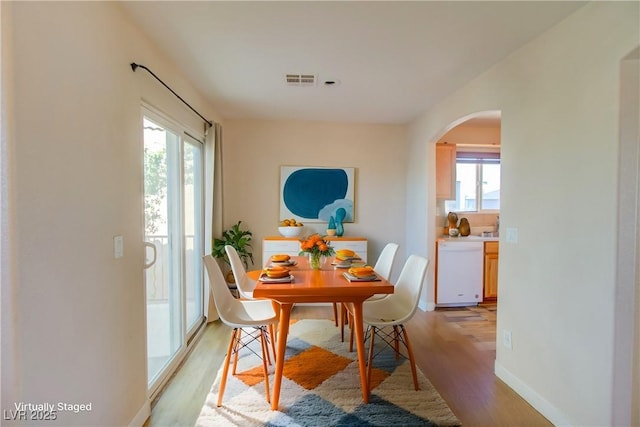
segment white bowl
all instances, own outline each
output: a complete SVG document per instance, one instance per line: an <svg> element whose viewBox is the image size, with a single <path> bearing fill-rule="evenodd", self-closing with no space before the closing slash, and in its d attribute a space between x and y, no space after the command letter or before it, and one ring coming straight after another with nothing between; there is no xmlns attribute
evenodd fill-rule
<svg viewBox="0 0 640 427"><path fill-rule="evenodd" d="M285 237L296 237L300 235L303 227L293 226L279 226L278 229L281 235Z"/></svg>

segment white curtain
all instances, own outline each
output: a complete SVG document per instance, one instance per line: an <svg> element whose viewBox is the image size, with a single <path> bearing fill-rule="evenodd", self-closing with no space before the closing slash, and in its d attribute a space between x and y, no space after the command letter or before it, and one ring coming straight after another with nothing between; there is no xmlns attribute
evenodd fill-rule
<svg viewBox="0 0 640 427"><path fill-rule="evenodd" d="M205 236L207 236L205 243L205 254L211 254L214 235L221 235L223 225L222 216L222 134L220 124L216 123L209 130L206 137L205 150L205 162L212 167L206 168L205 183ZM205 273L204 312L207 318L207 323L217 320L219 318L210 289L208 278Z"/></svg>

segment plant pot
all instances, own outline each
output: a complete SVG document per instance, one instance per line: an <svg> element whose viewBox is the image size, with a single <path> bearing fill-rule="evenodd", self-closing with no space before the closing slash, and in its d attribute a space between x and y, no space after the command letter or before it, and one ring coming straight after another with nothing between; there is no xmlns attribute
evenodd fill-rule
<svg viewBox="0 0 640 427"><path fill-rule="evenodd" d="M229 270L225 275L225 281L229 284L235 284L235 278L232 270Z"/></svg>

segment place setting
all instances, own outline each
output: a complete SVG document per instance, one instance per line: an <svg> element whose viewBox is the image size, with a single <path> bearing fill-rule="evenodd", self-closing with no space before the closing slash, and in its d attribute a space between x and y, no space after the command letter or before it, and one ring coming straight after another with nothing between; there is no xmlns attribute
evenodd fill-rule
<svg viewBox="0 0 640 427"><path fill-rule="evenodd" d="M332 265L336 268L348 269L352 267L362 267L367 264L353 251L348 249L340 249L336 251L334 261L332 261Z"/></svg>
<svg viewBox="0 0 640 427"><path fill-rule="evenodd" d="M381 280L374 271L373 267L369 266L365 266L361 267L352 267L342 274L344 277L351 282L358 281L366 282L373 281L379 281Z"/></svg>
<svg viewBox="0 0 640 427"><path fill-rule="evenodd" d="M297 265L297 261L293 260L289 255L283 254L277 254L271 256L270 261L270 267L289 267Z"/></svg>
<svg viewBox="0 0 640 427"><path fill-rule="evenodd" d="M269 265L261 272L258 280L263 283L275 284L276 283L289 283L293 282L294 278L288 267L294 266L298 263L288 255L282 254L276 254L271 257Z"/></svg>

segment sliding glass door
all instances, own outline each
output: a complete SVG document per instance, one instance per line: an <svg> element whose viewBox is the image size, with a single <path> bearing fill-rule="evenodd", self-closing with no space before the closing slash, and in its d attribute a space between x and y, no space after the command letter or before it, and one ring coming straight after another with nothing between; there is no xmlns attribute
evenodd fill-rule
<svg viewBox="0 0 640 427"><path fill-rule="evenodd" d="M174 362L185 349L188 338L203 321L203 276L201 259L203 251L203 163L203 145L189 136L177 125L146 110L143 121L144 137L144 179L146 267L145 278L147 309L147 344L148 382L150 389L172 370Z"/></svg>

